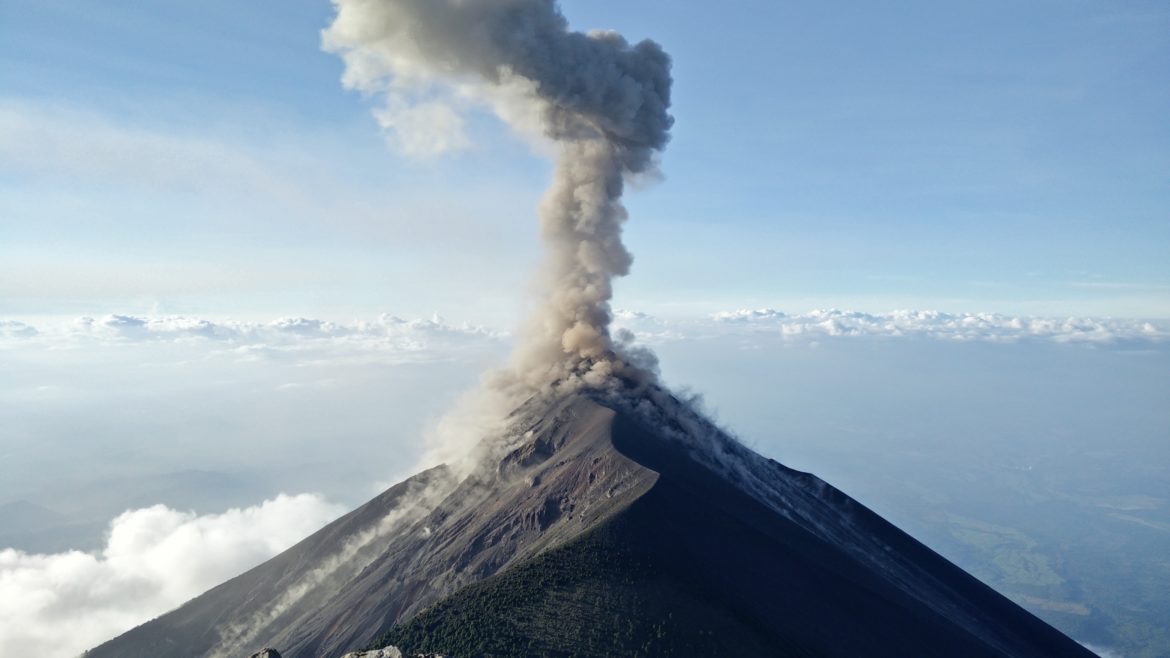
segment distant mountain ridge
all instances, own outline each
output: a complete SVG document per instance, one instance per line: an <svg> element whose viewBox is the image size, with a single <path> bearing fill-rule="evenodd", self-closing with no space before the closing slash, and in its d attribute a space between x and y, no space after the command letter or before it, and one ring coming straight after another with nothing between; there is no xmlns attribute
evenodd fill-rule
<svg viewBox="0 0 1170 658"><path fill-rule="evenodd" d="M89 652L91 657L248 655L262 646L277 647L285 658L340 655L359 648L395 644L407 654L425 652L455 656L604 655L853 656L1092 656L1090 652L981 583L823 481L753 454L661 389L534 398L513 413L508 439L513 448L454 484L451 471L440 466L401 483L268 562Z"/></svg>

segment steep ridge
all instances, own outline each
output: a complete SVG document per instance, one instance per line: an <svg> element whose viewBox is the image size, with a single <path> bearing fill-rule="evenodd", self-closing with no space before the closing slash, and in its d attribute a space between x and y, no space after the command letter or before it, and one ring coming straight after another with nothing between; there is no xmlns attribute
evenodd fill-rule
<svg viewBox="0 0 1170 658"><path fill-rule="evenodd" d="M328 655L365 644L393 621L408 618L436 600L495 573L512 562L532 557L543 549L563 543L632 502L653 484L656 474L619 455L609 440L608 429L614 412L580 397L561 401L546 415L519 414L513 432L523 438L523 443L498 462L473 474L444 499L432 512L395 537L378 560L340 591L336 598L293 630L276 634L268 644L288 649L286 656ZM328 637L322 637L319 628L330 628Z"/></svg>
<svg viewBox="0 0 1170 658"><path fill-rule="evenodd" d="M658 388L637 396L596 394L532 400L516 412L504 443L514 447L455 485L441 468L412 478L264 565L93 651L92 656L245 655L259 646L275 646L287 657L336 655L375 643L385 633L407 651L439 651L454 655L694 655L826 655L1091 656L1085 650L823 481L754 454ZM341 554L349 557L324 580L308 577ZM362 551L343 550L361 537Z"/></svg>
<svg viewBox="0 0 1170 658"><path fill-rule="evenodd" d="M570 539L633 501L652 486L657 475L622 456L610 443L609 430L614 412L583 397L570 397L549 405L536 400L514 413L508 435L498 441L518 446L498 461L486 464L455 485L441 468L411 478L271 560L178 608L89 652L90 657L236 655L249 646L276 646L286 658L338 654L366 643L393 622L409 617L425 606L510 564Z"/></svg>
<svg viewBox="0 0 1170 658"><path fill-rule="evenodd" d="M614 420L614 446L627 457L661 474L656 486L628 510L644 540L680 568L708 570L707 580L733 600L746 603L761 625L823 655L1091 655L1088 651L824 481L762 457L734 442L687 409L675 410L691 424L706 425L731 454L725 460L733 468L715 469L681 450L636 414L621 414ZM687 519L706 519L704 526L687 525Z"/></svg>

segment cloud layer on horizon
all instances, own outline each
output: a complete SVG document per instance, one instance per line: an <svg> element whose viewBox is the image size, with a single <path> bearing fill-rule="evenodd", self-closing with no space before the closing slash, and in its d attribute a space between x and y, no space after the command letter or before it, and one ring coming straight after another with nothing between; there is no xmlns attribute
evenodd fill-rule
<svg viewBox="0 0 1170 658"><path fill-rule="evenodd" d="M771 308L718 311L700 319L664 320L639 312L620 310L615 313L615 324L631 331L644 340L694 339L732 335L773 335L788 341L812 341L838 338L905 339L927 339L945 341L977 341L997 343L1028 341L1106 345L1127 343L1152 344L1170 341L1170 324L1157 321L1126 319L1077 317L1053 318L1018 316L990 313L948 313L937 311L899 310L883 313L868 313L835 309L819 309L803 313L791 314Z"/></svg>
<svg viewBox="0 0 1170 658"><path fill-rule="evenodd" d="M1038 341L1106 345L1120 343L1170 343L1170 321L1125 318L1020 316L995 313L950 313L931 310L901 310L873 313L834 309L817 309L803 313L790 313L771 308L725 310L698 317L665 318L621 308L614 312L614 326L634 333L640 340L651 342L721 336L774 334L788 340L842 338L920 339L998 342ZM217 320L175 315L149 316L110 314L99 317L79 317L68 323L48 326L0 318L0 349L29 347L138 342L204 342L245 352L263 348L294 350L326 345L440 357L470 350L497 348L512 339L509 331L471 323L451 323L440 317L410 319L384 314L372 321L359 320L348 323L301 317L284 317L268 322Z"/></svg>
<svg viewBox="0 0 1170 658"><path fill-rule="evenodd" d="M313 348L372 352L409 359L413 355L420 359L451 359L468 349L488 348L507 338L507 334L469 323L453 324L436 315L429 319L405 319L385 314L372 321L356 321L348 324L303 317L284 317L268 322L217 320L175 315L147 316L110 314L99 317L82 316L66 323L36 326L18 320L0 320L0 349L90 347L102 344L121 345L139 342L205 345L212 350L233 350L243 356L261 351L305 351Z"/></svg>
<svg viewBox="0 0 1170 658"><path fill-rule="evenodd" d="M74 551L52 554L33 554L0 548L0 655L69 658L177 606L204 591L276 555L340 515L345 510L313 494L281 495L256 506L202 516L158 506L127 511L110 522L105 548L95 554Z"/></svg>
<svg viewBox="0 0 1170 658"><path fill-rule="evenodd" d="M277 486L289 478L341 502L356 503L371 494L370 483L392 481L421 456L423 436L484 371L503 362L513 339L509 333L476 325L449 323L440 318L404 320L393 316L344 323L308 318L255 322L170 316L107 315L61 322L0 320L0 433L7 451L0 465L0 501L35 497L44 484L40 474L51 468L60 483L119 477L123 473L164 473L194 468L249 477L265 474ZM719 406L742 415L738 423L746 431L764 432L751 424L753 399L722 376L775 378L752 364L767 361L794 378L818 364L814 348L867 352L871 341L912 355L932 346L970 346L1007 355L1010 344L1037 353L1167 351L1170 333L1165 322L1093 318L1049 319L994 315L905 311L877 314L833 310L794 314L764 308L677 319L618 310L614 326L660 354L664 377L673 386L695 386ZM966 357L946 347L953 367L972 368ZM823 391L818 409L833 400L833 394ZM753 353L750 363L737 355Z"/></svg>

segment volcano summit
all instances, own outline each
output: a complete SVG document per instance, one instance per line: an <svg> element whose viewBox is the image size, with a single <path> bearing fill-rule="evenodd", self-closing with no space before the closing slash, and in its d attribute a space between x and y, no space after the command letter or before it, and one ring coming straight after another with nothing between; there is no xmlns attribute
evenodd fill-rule
<svg viewBox="0 0 1170 658"><path fill-rule="evenodd" d="M406 480L277 557L89 653L90 658L245 655L263 646L275 646L287 657L334 656L366 647L395 645L407 655L426 653L453 656L688 656L1088 656L1092 654L823 481L752 453L659 388L651 388L532 398L513 413L499 444L510 448L457 482L443 466Z"/></svg>

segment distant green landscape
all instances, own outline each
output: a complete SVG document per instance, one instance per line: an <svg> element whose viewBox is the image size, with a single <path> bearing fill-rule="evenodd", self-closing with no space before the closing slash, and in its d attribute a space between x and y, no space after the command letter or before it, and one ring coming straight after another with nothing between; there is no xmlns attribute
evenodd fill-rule
<svg viewBox="0 0 1170 658"><path fill-rule="evenodd" d="M1170 482L1165 465L1151 464L1122 485L1093 478L1092 474L1074 473L1054 463L1018 468L995 461L984 463L927 461L923 453L882 454L876 453L839 455L845 464L864 462L869 473L900 472L902 480L869 478L864 489L850 492L911 534L1052 625L1103 653L1131 658L1161 658L1170 655L1170 496L1153 495Z"/></svg>

